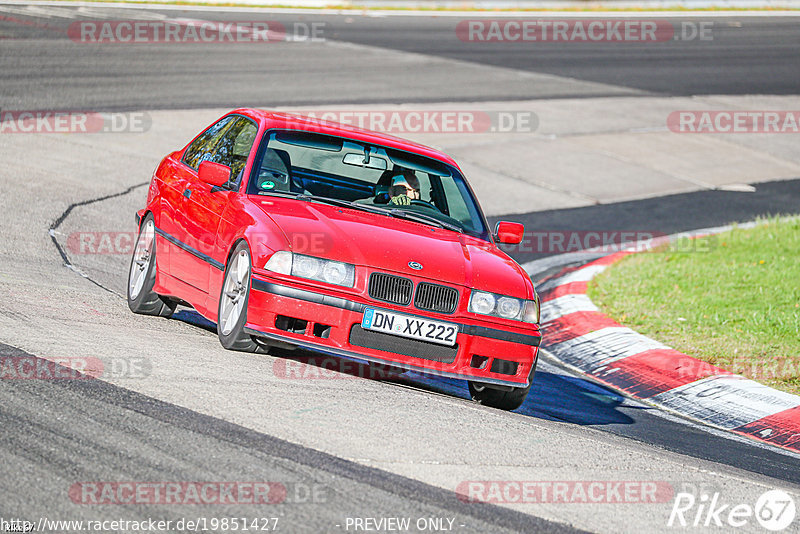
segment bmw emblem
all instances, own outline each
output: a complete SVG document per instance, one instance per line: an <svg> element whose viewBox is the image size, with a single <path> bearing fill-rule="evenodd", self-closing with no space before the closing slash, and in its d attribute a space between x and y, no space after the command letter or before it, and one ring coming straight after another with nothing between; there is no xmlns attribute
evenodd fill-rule
<svg viewBox="0 0 800 534"><path fill-rule="evenodd" d="M412 269L416 270L420 270L423 268L422 264L419 263L415 261L410 261L408 264L408 266Z"/></svg>

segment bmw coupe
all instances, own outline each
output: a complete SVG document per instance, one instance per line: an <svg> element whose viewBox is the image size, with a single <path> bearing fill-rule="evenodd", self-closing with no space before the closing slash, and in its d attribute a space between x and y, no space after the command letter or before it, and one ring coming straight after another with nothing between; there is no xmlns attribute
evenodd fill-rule
<svg viewBox="0 0 800 534"><path fill-rule="evenodd" d="M251 109L239 109L228 113L203 131L184 148L166 156L152 175L145 207L135 214L139 231L129 270L128 305L136 313L169 317L178 305L190 306L217 325L218 338L226 349L261 352L276 346L292 346L402 369L466 380L473 400L506 410L519 408L529 392L538 357L540 304L530 276L496 244L521 242L523 226L514 222L499 222L491 231L472 190L455 161L437 150L381 133L291 115Z"/></svg>

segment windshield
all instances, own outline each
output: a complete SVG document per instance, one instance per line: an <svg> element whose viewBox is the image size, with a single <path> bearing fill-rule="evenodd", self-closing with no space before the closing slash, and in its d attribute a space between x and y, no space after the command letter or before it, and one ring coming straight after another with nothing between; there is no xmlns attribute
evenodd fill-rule
<svg viewBox="0 0 800 534"><path fill-rule="evenodd" d="M357 209L398 217L463 232L485 240L490 240L484 218L467 184L456 168L439 161L412 153L344 138L302 131L274 130L267 132L267 141L254 165L247 191L250 195L300 195L312 200L332 199L348 203Z"/></svg>

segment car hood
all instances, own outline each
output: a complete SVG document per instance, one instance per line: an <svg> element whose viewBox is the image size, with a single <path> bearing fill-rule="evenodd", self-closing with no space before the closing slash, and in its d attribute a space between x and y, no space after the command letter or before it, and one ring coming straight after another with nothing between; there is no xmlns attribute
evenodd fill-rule
<svg viewBox="0 0 800 534"><path fill-rule="evenodd" d="M251 200L282 229L287 241L287 248L295 252L422 278L529 299L530 280L518 264L492 244L483 240L448 230L401 219L313 202L273 197L262 197ZM422 269L416 270L409 266L410 261L422 264Z"/></svg>

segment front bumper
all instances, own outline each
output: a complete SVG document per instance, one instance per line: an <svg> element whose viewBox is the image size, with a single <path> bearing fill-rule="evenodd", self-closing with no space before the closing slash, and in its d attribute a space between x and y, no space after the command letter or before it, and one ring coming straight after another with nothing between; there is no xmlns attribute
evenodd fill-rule
<svg viewBox="0 0 800 534"><path fill-rule="evenodd" d="M429 316L391 305L339 296L271 280L254 274L248 305L246 333L263 339L286 342L302 347L339 356L375 362L421 372L503 386L522 387L529 385L530 372L536 361L540 336L536 330L504 329L458 318L433 314ZM459 329L455 348L364 330L360 326L365 307L371 307L457 324Z"/></svg>

